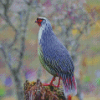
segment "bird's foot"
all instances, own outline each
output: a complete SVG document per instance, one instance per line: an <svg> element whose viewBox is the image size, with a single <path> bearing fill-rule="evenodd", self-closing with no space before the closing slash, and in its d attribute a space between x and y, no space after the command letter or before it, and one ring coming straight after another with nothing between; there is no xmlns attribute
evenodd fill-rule
<svg viewBox="0 0 100 100"><path fill-rule="evenodd" d="M54 82L56 80L54 76L49 84L46 83L42 85L45 86L56 86L53 84L53 80Z"/></svg>
<svg viewBox="0 0 100 100"><path fill-rule="evenodd" d="M43 86L53 86L59 88L59 85L55 85L52 83L53 84L49 83L50 84L44 83Z"/></svg>
<svg viewBox="0 0 100 100"><path fill-rule="evenodd" d="M58 85L56 85L52 84L52 86L59 88L60 87L60 83L58 81Z"/></svg>
<svg viewBox="0 0 100 100"><path fill-rule="evenodd" d="M59 78L58 85L54 85L53 82L54 81L56 80L54 76L49 84L45 83L44 82L43 86L53 86L59 88L60 86L60 76Z"/></svg>
<svg viewBox="0 0 100 100"><path fill-rule="evenodd" d="M53 86L59 88L60 86L60 79L59 77L58 85L54 85L53 82L54 81L56 80L54 76L49 84L45 83L44 82L43 86Z"/></svg>
<svg viewBox="0 0 100 100"><path fill-rule="evenodd" d="M68 95L67 99L70 100L72 100L72 96L70 95Z"/></svg>
<svg viewBox="0 0 100 100"><path fill-rule="evenodd" d="M53 84L49 83L48 85L48 83L44 83L43 86L53 86Z"/></svg>

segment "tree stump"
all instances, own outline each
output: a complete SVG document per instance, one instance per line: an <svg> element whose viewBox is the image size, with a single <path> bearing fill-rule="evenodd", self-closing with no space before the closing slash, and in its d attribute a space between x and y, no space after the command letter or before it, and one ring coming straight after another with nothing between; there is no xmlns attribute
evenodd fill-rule
<svg viewBox="0 0 100 100"><path fill-rule="evenodd" d="M37 82L32 81L34 82L30 82L26 80L26 82L24 84L24 100L66 100L66 98L64 96L63 89L52 86L43 86L40 80L38 78ZM71 100L70 98L69 100Z"/></svg>

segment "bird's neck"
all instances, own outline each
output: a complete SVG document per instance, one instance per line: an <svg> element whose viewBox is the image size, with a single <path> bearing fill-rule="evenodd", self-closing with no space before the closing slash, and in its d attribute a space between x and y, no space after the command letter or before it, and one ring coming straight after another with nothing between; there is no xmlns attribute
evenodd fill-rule
<svg viewBox="0 0 100 100"><path fill-rule="evenodd" d="M42 33L44 29L43 27L40 27L38 35L38 42L39 44L42 36Z"/></svg>
<svg viewBox="0 0 100 100"><path fill-rule="evenodd" d="M52 29L46 26L46 28L44 25L42 28L41 26L38 34L38 43L41 44L45 43L49 41L51 39L52 35L55 35L52 33Z"/></svg>

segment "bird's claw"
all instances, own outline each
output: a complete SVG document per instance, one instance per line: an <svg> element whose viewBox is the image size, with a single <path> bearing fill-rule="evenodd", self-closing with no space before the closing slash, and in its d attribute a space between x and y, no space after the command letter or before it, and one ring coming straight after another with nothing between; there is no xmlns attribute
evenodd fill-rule
<svg viewBox="0 0 100 100"><path fill-rule="evenodd" d="M43 86L53 86L59 88L59 85L50 84L49 82L49 84L45 83L44 82Z"/></svg>

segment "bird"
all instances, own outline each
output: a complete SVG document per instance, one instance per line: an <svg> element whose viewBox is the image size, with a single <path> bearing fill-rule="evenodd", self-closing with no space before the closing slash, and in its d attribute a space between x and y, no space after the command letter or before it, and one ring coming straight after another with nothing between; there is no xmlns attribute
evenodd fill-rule
<svg viewBox="0 0 100 100"><path fill-rule="evenodd" d="M74 74L74 66L73 61L67 49L61 42L54 33L50 22L47 18L43 17L37 17L36 21L34 22L38 24L40 28L39 27L38 38L38 53L39 59L43 67L52 75L53 75L53 77L50 83L48 84L43 85L45 86L49 86L47 85L58 87L60 86L60 80L62 80L63 86L64 94L66 98L70 95L74 95L74 97L77 93L77 86ZM56 77L59 77L58 85L55 86L53 83L55 81Z"/></svg>

